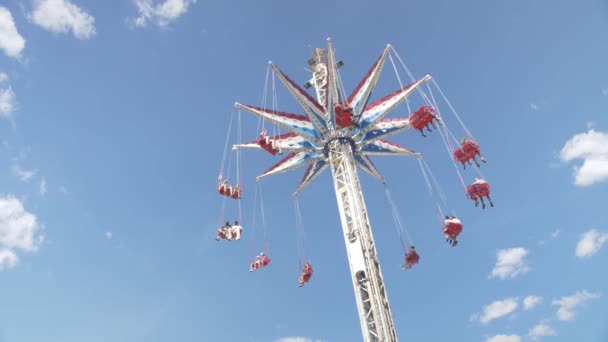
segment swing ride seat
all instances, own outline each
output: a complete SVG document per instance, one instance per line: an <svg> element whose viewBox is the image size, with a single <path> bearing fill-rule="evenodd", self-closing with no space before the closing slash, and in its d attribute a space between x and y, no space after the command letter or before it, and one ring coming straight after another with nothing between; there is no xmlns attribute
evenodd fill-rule
<svg viewBox="0 0 608 342"><path fill-rule="evenodd" d="M303 273L302 278L302 282L305 283L309 282L311 278L312 274L312 271L305 273Z"/></svg>
<svg viewBox="0 0 608 342"><path fill-rule="evenodd" d="M263 257L258 259L257 259L252 262L251 263L251 269L254 271L265 267L268 266L271 260L266 256Z"/></svg>
<svg viewBox="0 0 608 342"><path fill-rule="evenodd" d="M273 155L276 155L279 151L280 150L274 147L273 146L273 141L269 139L268 138L268 143L265 136L261 136L257 141L257 143L260 147L268 152Z"/></svg>
<svg viewBox="0 0 608 342"><path fill-rule="evenodd" d="M474 142L469 140L453 153L455 159L459 161L460 163L464 164L473 158L477 155L480 155L480 150L479 145Z"/></svg>
<svg viewBox="0 0 608 342"><path fill-rule="evenodd" d="M486 197L490 195L490 188L489 183L480 183L478 184L473 184L468 186L467 189L467 193L469 198L473 200L480 199L478 198Z"/></svg>
<svg viewBox="0 0 608 342"><path fill-rule="evenodd" d="M346 127L353 125L352 116L352 109L345 104L339 104L334 107L335 114L335 119L336 125L343 128Z"/></svg>
<svg viewBox="0 0 608 342"><path fill-rule="evenodd" d="M233 187L231 192L228 193L228 196L234 199L241 199L242 191L240 187L241 186L237 186Z"/></svg>
<svg viewBox="0 0 608 342"><path fill-rule="evenodd" d="M418 254L415 252L411 253L409 253L407 254L405 259L406 263L406 265L411 265L418 264L420 258Z"/></svg>
<svg viewBox="0 0 608 342"><path fill-rule="evenodd" d="M410 115L409 120L411 126L420 131L435 119L437 118L434 109L430 106L421 106L417 111Z"/></svg>
<svg viewBox="0 0 608 342"><path fill-rule="evenodd" d="M229 186L226 186L222 184L220 184L217 186L217 190L220 195L226 195L228 192Z"/></svg>
<svg viewBox="0 0 608 342"><path fill-rule="evenodd" d="M463 229L463 225L459 222L455 222L454 220L446 220L446 221L445 225L443 229L443 233L450 236L457 236L461 233Z"/></svg>

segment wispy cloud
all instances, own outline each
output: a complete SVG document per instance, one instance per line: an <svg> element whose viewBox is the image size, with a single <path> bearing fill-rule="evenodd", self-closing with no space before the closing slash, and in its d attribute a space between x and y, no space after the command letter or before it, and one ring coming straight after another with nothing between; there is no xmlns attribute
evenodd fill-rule
<svg viewBox="0 0 608 342"><path fill-rule="evenodd" d="M12 89L8 84L9 78L7 74L3 72L0 72L0 117L10 118L12 114L16 107L16 98L15 94ZM2 19L0 16L0 21ZM0 36L0 41L2 39ZM0 26L2 25L0 22Z"/></svg>
<svg viewBox="0 0 608 342"><path fill-rule="evenodd" d="M579 242L577 244L575 253L577 257L582 258L586 258L590 257L600 251L600 250L607 241L608 243L608 233L602 232L593 229L588 231L581 234Z"/></svg>
<svg viewBox="0 0 608 342"><path fill-rule="evenodd" d="M555 336L557 335L556 331L550 326L542 323L535 326L529 331L528 336L533 340L538 340L543 337L551 336Z"/></svg>
<svg viewBox="0 0 608 342"><path fill-rule="evenodd" d="M589 186L608 179L608 133L596 131L591 129L586 133L578 134L569 139L563 147L560 153L560 159L565 162L569 162L578 159L583 159L582 165L574 167L575 184L579 186Z"/></svg>
<svg viewBox="0 0 608 342"><path fill-rule="evenodd" d="M18 31L11 13L6 7L0 6L0 50L3 50L7 56L15 58L20 58L22 52L25 47L25 40Z"/></svg>
<svg viewBox="0 0 608 342"><path fill-rule="evenodd" d="M197 2L194 0L165 0L161 2L156 2L153 0L133 0L138 12L138 16L132 20L135 27L146 27L150 21L160 27L166 26L187 12L190 6Z"/></svg>
<svg viewBox="0 0 608 342"><path fill-rule="evenodd" d="M519 307L518 298L514 297L502 300L498 300L491 303L483 308L481 313L476 313L471 316L471 321L478 321L485 324L491 321L513 313Z"/></svg>
<svg viewBox="0 0 608 342"><path fill-rule="evenodd" d="M524 298L523 302L523 306L525 310L530 310L532 309L541 303L542 303L542 297L538 296L528 296Z"/></svg>
<svg viewBox="0 0 608 342"><path fill-rule="evenodd" d="M529 271L529 267L525 258L528 254L528 252L525 248L520 247L514 248L499 250L497 253L497 261L488 278L495 278L497 277L501 279L513 278L519 275L525 274Z"/></svg>
<svg viewBox="0 0 608 342"><path fill-rule="evenodd" d="M105 234L104 234L107 239L110 240L113 238L113 233L109 231L106 231Z"/></svg>
<svg viewBox="0 0 608 342"><path fill-rule="evenodd" d="M608 96L608 88L605 88L601 89L601 91L602 95L607 96Z"/></svg>
<svg viewBox="0 0 608 342"><path fill-rule="evenodd" d="M39 187L39 192L40 196L45 196L47 192L47 183L45 178L43 177L40 182Z"/></svg>
<svg viewBox="0 0 608 342"><path fill-rule="evenodd" d="M305 337L284 337L277 339L273 342L321 342L321 340L317 339L313 339Z"/></svg>
<svg viewBox="0 0 608 342"><path fill-rule="evenodd" d="M18 261L18 257L17 257L16 253L11 250L4 248L0 248L0 271L1 271L5 269L10 269L15 267Z"/></svg>
<svg viewBox="0 0 608 342"><path fill-rule="evenodd" d="M554 230L551 234L551 237L555 239L555 238L559 237L561 230L559 229Z"/></svg>
<svg viewBox="0 0 608 342"><path fill-rule="evenodd" d="M521 342L522 340L520 336L516 335L495 335L495 336L487 338L485 342Z"/></svg>
<svg viewBox="0 0 608 342"><path fill-rule="evenodd" d="M41 228L37 221L36 216L25 209L21 201L10 195L5 197L0 197L0 269L5 268L11 268L15 266L18 260L15 250L19 250L27 252L32 252L36 251L43 240L43 237L40 232Z"/></svg>
<svg viewBox="0 0 608 342"><path fill-rule="evenodd" d="M566 296L561 298L557 300L553 300L552 303L553 306L559 306L558 310L556 314L557 319L563 321L568 321L574 319L576 314L575 309L583 305L590 300L599 298L601 296L598 294L589 292L585 290L584 291L580 291L570 296Z"/></svg>
<svg viewBox="0 0 608 342"><path fill-rule="evenodd" d="M14 176L20 180L24 182L29 182L33 177L36 174L37 170L29 170L23 169L15 160L11 166L11 170Z"/></svg>
<svg viewBox="0 0 608 342"><path fill-rule="evenodd" d="M95 23L94 17L79 7L68 0L35 0L33 10L29 17L32 22L49 31L56 33L67 33L71 31L76 38L81 39L86 39L90 38L96 34Z"/></svg>
<svg viewBox="0 0 608 342"><path fill-rule="evenodd" d="M539 107L538 105L534 103L530 103L529 105L530 109L534 111L538 111Z"/></svg>

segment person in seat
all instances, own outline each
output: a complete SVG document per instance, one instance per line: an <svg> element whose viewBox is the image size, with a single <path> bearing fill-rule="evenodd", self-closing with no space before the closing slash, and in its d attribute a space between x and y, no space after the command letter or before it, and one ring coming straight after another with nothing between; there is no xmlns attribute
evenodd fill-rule
<svg viewBox="0 0 608 342"><path fill-rule="evenodd" d="M454 216L450 216L446 215L445 218L443 231L446 238L446 242L450 243L454 248L458 244L457 237L462 230L462 224L460 220Z"/></svg>
<svg viewBox="0 0 608 342"><path fill-rule="evenodd" d="M221 239L230 239L231 236L230 235L231 225L229 220L227 220L224 226L218 228L218 231L215 240L218 241Z"/></svg>
<svg viewBox="0 0 608 342"><path fill-rule="evenodd" d="M239 222L235 220L234 224L232 225L230 230L231 232L232 238L233 236L236 240L240 240L242 231L243 229L241 225L239 225Z"/></svg>
<svg viewBox="0 0 608 342"><path fill-rule="evenodd" d="M484 157L482 156L479 145L465 137L463 137L461 141L461 149L465 155L470 153L471 149L474 152L470 158L466 160L470 165L472 165L471 160L474 160L473 161L478 168L480 165L477 161L476 156L479 155L480 159L483 163L487 163ZM466 169L466 165L465 162L462 162L464 168Z"/></svg>
<svg viewBox="0 0 608 342"><path fill-rule="evenodd" d="M255 260L254 261L250 263L250 272L266 266L270 263L270 259L263 252L259 254L261 255L256 256Z"/></svg>
<svg viewBox="0 0 608 342"><path fill-rule="evenodd" d="M303 285L309 281L313 273L313 271L312 266L308 263L306 263L300 276L299 283L299 287L303 287Z"/></svg>
<svg viewBox="0 0 608 342"><path fill-rule="evenodd" d="M401 267L404 269L411 269L413 265L418 264L419 260L419 256L415 250L415 246L410 246L409 250L405 257L405 264Z"/></svg>
<svg viewBox="0 0 608 342"><path fill-rule="evenodd" d="M492 201L490 197L490 190L488 182L484 180L479 178L475 178L474 182L468 187L468 194L471 199L475 201L475 206L477 207L479 203L478 201L481 201L482 209L485 209L485 205L484 198L485 196L487 198L492 208L494 206Z"/></svg>
<svg viewBox="0 0 608 342"><path fill-rule="evenodd" d="M228 183L228 180L222 180L224 181L220 181L220 183L218 186L218 192L222 195L227 195L230 187Z"/></svg>
<svg viewBox="0 0 608 342"><path fill-rule="evenodd" d="M267 133L267 130L264 128L263 128L260 134L260 136L259 140L262 144L266 146L270 144L271 143L270 138Z"/></svg>
<svg viewBox="0 0 608 342"><path fill-rule="evenodd" d="M240 184L239 186L238 184L233 187L230 188L230 193L229 197L230 197L234 199L240 199L241 197L241 191Z"/></svg>

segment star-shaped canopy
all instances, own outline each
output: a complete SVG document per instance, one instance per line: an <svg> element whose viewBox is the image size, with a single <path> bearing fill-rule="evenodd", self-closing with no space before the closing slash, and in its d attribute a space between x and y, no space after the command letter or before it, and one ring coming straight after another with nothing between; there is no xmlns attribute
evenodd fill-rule
<svg viewBox="0 0 608 342"><path fill-rule="evenodd" d="M324 94L321 102L317 100L293 81L275 65L270 63L272 70L299 104L306 115L283 112L266 108L262 108L236 103L236 107L244 109L290 132L269 138L278 150L288 152L287 156L263 173L257 179L307 166L307 170L297 189L296 195L329 167L328 157L323 151L324 146L332 139L339 137L351 138L355 146L354 154L355 164L362 170L383 182L382 176L369 157L374 155L395 156L419 156L420 154L384 139L410 128L409 118L385 118L401 104L420 86L432 78L428 75L371 103L369 101L392 47L388 45L349 97L345 99L340 96L337 67L331 42L329 39L325 57L314 61L318 75L313 76L313 82L318 94ZM347 108L352 114L352 125L344 127L337 123L336 107ZM261 148L256 141L235 146L241 148Z"/></svg>

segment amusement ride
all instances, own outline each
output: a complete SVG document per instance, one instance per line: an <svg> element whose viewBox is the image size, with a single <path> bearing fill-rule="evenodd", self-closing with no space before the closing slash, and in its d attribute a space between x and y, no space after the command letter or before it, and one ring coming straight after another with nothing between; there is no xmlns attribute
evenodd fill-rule
<svg viewBox="0 0 608 342"><path fill-rule="evenodd" d="M228 146L235 119L231 117L216 191L224 198L216 241L236 241L241 239L242 231L241 201L243 197L242 177L240 169L240 151L246 148L263 150L273 155L285 155L279 162L256 178L258 182L265 177L305 167L306 171L294 194L301 272L299 287L311 281L313 269L303 252L302 242L303 228L297 195L327 169L331 171L363 337L365 342L395 342L397 337L365 202L357 171L357 167L383 183L399 233L405 261L402 269L409 269L420 261L420 256L410 241L404 241L403 237L408 235L383 177L371 160L370 156L408 156L417 158L430 195L436 201L437 213L443 236L451 246L456 246L463 227L462 221L448 212L447 200L431 170L421 154L387 140L390 136L415 128L426 138L425 131L438 133L449 155L466 196L478 206L486 207L484 197L493 206L490 196L490 186L478 168L485 162L478 143L430 74L416 80L395 49L389 44L349 96L346 92L338 70L344 63L336 59L332 43L329 38L326 48L316 48L308 62L313 77L301 87L270 61L267 73L263 104L268 96L269 74L272 70L272 91L276 77L296 100L304 114L295 114L277 110L274 92L271 106L266 108L236 103L236 107L258 116L262 123L261 133L256 140L243 144L241 140L241 116L238 112L236 132L237 142L229 153ZM381 98L370 101L384 66L389 63L393 66L400 88ZM264 245L261 254L250 256L249 271L256 271L270 265L266 230L264 226ZM455 138L441 114L439 103L452 113L464 132L465 138ZM233 222L223 220L228 203L235 201L238 219ZM393 118L386 117L405 102L409 116ZM477 173L475 179L467 186L463 177L467 164ZM265 128L266 121L287 132L270 135ZM257 205L259 197L262 220L265 226L260 186L255 192L254 201ZM410 83L403 84L398 69L405 71ZM236 171L230 171L233 153L236 155ZM312 88L315 97L307 91ZM235 179L230 182L233 172Z"/></svg>

